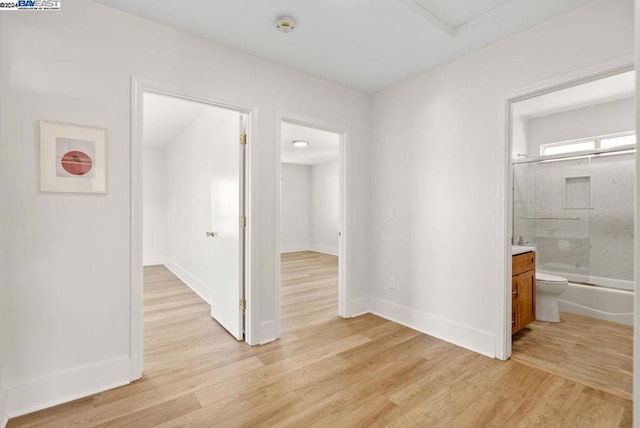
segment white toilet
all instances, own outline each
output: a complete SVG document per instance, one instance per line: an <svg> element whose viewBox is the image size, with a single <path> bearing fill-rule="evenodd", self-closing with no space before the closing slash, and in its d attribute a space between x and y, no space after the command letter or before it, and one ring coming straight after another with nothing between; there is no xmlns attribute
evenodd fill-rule
<svg viewBox="0 0 640 428"><path fill-rule="evenodd" d="M558 302L558 297L567 290L568 280L565 278L540 272L536 272L536 320L552 322L560 322Z"/></svg>

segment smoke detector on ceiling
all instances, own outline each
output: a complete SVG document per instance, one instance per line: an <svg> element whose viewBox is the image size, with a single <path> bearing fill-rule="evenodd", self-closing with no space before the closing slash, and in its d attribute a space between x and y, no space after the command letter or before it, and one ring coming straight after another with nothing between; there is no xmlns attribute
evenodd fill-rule
<svg viewBox="0 0 640 428"><path fill-rule="evenodd" d="M295 28L295 20L292 18L288 16L281 16L277 18L276 18L275 22L277 30L283 33L288 33L292 32Z"/></svg>

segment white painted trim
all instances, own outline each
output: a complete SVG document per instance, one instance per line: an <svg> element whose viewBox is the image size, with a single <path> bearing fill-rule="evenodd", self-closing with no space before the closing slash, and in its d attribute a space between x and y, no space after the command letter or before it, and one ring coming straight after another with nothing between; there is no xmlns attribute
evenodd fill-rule
<svg viewBox="0 0 640 428"><path fill-rule="evenodd" d="M281 125L282 121L332 132L340 134L339 149L339 219L340 233L339 244L338 291L338 316L345 318L351 317L350 261L351 257L349 243L350 220L349 209L349 192L351 180L350 175L351 168L347 167L350 160L350 146L349 142L351 131L349 127L283 111L276 111L276 131L274 189L275 187L275 213L276 231L280 230L280 202L281 150L280 144L281 138ZM280 258L276 256L275 265L275 311L276 317L275 321L278 327L278 337L280 332L281 311L280 288L280 273L281 265ZM277 232L275 240L275 253L280 254L280 237Z"/></svg>
<svg viewBox="0 0 640 428"><path fill-rule="evenodd" d="M260 323L260 331L259 335L260 339L260 346L274 341L279 338L280 334L280 325L274 320L270 320L272 321L268 321Z"/></svg>
<svg viewBox="0 0 640 428"><path fill-rule="evenodd" d="M157 256L153 256L145 257L144 260L143 266L149 266L164 265L165 263L165 256L163 255L155 255Z"/></svg>
<svg viewBox="0 0 640 428"><path fill-rule="evenodd" d="M495 337L493 333L481 330L433 315L377 298L371 298L371 313L434 337L492 358L495 357Z"/></svg>
<svg viewBox="0 0 640 428"><path fill-rule="evenodd" d="M355 317L363 315L372 312L370 311L371 303L371 299L367 297L364 298L354 299L351 302L351 317Z"/></svg>
<svg viewBox="0 0 640 428"><path fill-rule="evenodd" d="M330 255L339 256L339 249L334 247L326 246L321 245L311 244L310 249L310 251L312 251Z"/></svg>
<svg viewBox="0 0 640 428"><path fill-rule="evenodd" d="M0 386L0 428L5 428L8 422L7 405L7 395L6 390L4 387Z"/></svg>
<svg viewBox="0 0 640 428"><path fill-rule="evenodd" d="M247 227L245 231L245 297L247 304L245 315L245 341L250 345L257 345L259 342L257 321L259 317L258 292L257 287L253 287L253 252L254 246L252 240L257 238L253 232L254 207L252 203L252 178L257 168L253 161L254 157L253 137L256 133L256 124L257 108L222 99L206 94L193 92L161 83L147 81L132 75L131 80L131 232L131 252L131 329L130 333L131 381L141 378L143 370L143 279L142 230L142 155L143 93L149 92L235 110L248 116L246 163L246 176L245 180L246 196L245 206L247 221Z"/></svg>
<svg viewBox="0 0 640 428"><path fill-rule="evenodd" d="M253 177L258 176L258 163L254 162L256 150L255 138L257 126L258 112L256 107L246 107L246 120L247 146L245 150L245 162L244 166L245 176L244 184L245 188L245 196L244 207L247 224L245 231L244 249L245 253L245 268L244 266L246 308L245 313L245 342L251 346L260 344L259 313L259 291L258 286L254 284L253 277L259 278L258 265L254 260L261 260L257 245L253 241L259 239L254 231L253 223L259 216L259 212L254 212L255 208L253 191ZM255 276L252 270L256 269Z"/></svg>
<svg viewBox="0 0 640 428"><path fill-rule="evenodd" d="M143 249L142 235L143 231L142 170L142 134L143 114L142 109L144 84L132 76L131 91L131 164L130 168L131 180L131 227L130 231L131 247L131 261L130 268L131 274L130 285L131 291L130 311L131 315L130 340L131 372L129 380L133 381L141 378L143 371Z"/></svg>
<svg viewBox="0 0 640 428"><path fill-rule="evenodd" d="M199 280L183 268L177 264L172 262L165 263L165 267L169 270L193 291L201 298L209 304L211 304L210 297L210 291L206 284Z"/></svg>
<svg viewBox="0 0 640 428"><path fill-rule="evenodd" d="M7 415L13 418L71 401L130 383L130 371L131 363L129 355L82 367L72 369L37 378L22 384L18 384L7 387Z"/></svg>
<svg viewBox="0 0 640 428"><path fill-rule="evenodd" d="M282 245L280 248L280 254L289 253L304 251L310 251L311 249L311 244L292 244L290 245Z"/></svg>
<svg viewBox="0 0 640 428"><path fill-rule="evenodd" d="M496 269L497 278L501 278L496 287L498 307L499 313L495 336L495 354L498 359L507 360L511 355L511 242L513 209L512 196L511 127L511 107L513 103L592 81L633 69L634 58L630 55L613 60L598 64L578 70L502 94L498 98L498 126L497 157L502 160L498 165L498 224L502 225L497 236L497 245L498 251Z"/></svg>
<svg viewBox="0 0 640 428"><path fill-rule="evenodd" d="M635 202L635 261L634 265L636 290L634 294L634 317L633 380L633 427L640 427L640 295L638 288L638 284L640 284L640 214L640 173L640 156L636 150L636 176L635 187L636 191ZM640 64L640 0L635 0L635 54L631 61L635 59L636 63ZM636 73L636 130L640 129L640 73Z"/></svg>

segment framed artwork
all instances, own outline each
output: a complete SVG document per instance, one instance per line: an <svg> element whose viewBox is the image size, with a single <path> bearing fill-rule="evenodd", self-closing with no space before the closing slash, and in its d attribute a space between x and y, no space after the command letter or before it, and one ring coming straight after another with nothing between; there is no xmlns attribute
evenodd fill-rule
<svg viewBox="0 0 640 428"><path fill-rule="evenodd" d="M108 192L108 171L107 130L108 129L46 121L42 120L40 124L40 191L45 192L96 193L104 194Z"/></svg>

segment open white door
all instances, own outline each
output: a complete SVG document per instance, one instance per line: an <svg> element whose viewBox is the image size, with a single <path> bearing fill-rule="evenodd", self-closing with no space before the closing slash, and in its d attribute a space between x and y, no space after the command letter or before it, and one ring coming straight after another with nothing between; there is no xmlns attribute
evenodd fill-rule
<svg viewBox="0 0 640 428"><path fill-rule="evenodd" d="M209 264L207 279L210 288L211 316L238 340L243 340L244 320L243 300L244 296L244 163L244 146L241 142L241 127L243 120L238 112L224 109L217 109L215 121L216 129L213 134L212 150L209 154L211 165L210 189L211 195L211 226L206 234L208 242L206 248Z"/></svg>

